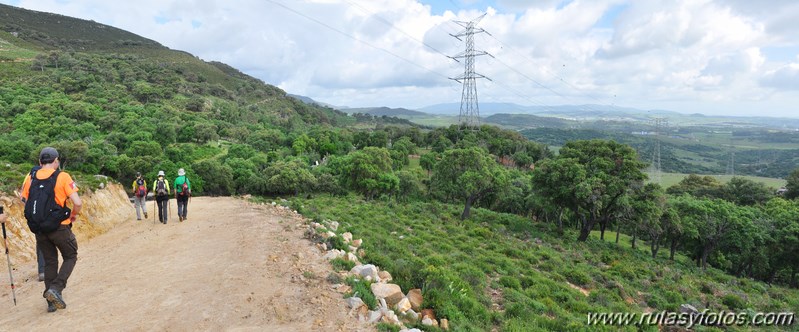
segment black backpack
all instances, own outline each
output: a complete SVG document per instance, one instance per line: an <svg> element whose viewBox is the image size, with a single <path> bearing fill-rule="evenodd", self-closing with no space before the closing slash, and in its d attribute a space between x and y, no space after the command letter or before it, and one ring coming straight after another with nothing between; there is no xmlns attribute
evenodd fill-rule
<svg viewBox="0 0 799 332"><path fill-rule="evenodd" d="M27 199L24 210L24 214L31 231L36 234L47 234L56 231L60 225L62 221L66 220L71 215L71 209L67 207L62 207L57 204L55 200L55 185L60 171L56 170L49 178L42 180L36 178L36 171L31 172L31 182Z"/></svg>
<svg viewBox="0 0 799 332"><path fill-rule="evenodd" d="M164 180L157 180L156 183L156 195L159 196L165 196L167 195L167 191L166 187L165 182Z"/></svg>

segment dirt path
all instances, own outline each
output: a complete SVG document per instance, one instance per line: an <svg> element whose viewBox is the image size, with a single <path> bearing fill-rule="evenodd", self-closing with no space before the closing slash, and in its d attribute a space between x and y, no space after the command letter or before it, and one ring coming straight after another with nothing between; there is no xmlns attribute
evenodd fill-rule
<svg viewBox="0 0 799 332"><path fill-rule="evenodd" d="M17 306L13 307L7 275L0 277L0 330L18 331L27 330L153 330L178 331L201 330L268 331L370 331L374 329L358 323L357 319L349 316L341 295L333 291L325 279L331 269L311 243L303 239L299 220L283 216L274 207L253 205L234 198L197 198L189 206L188 222L181 223L171 219L167 226L153 221L152 202L149 206L150 218L137 222L134 217L105 234L88 241L79 238L79 260L63 294L68 308L47 314L45 301L41 296L44 285L36 281L35 262L16 264ZM0 272L6 274L5 261ZM175 206L172 199L173 216Z"/></svg>

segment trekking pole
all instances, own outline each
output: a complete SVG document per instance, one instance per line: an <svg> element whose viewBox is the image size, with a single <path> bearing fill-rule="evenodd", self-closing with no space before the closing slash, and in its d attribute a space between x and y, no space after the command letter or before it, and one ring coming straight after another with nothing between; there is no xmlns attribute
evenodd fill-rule
<svg viewBox="0 0 799 332"><path fill-rule="evenodd" d="M11 286L14 305L16 306L17 304L14 281L13 282L13 277L11 265L10 258L8 243L7 239L5 223L2 223L2 229L4 241L5 248L5 252L7 256L7 260L9 272Z"/></svg>

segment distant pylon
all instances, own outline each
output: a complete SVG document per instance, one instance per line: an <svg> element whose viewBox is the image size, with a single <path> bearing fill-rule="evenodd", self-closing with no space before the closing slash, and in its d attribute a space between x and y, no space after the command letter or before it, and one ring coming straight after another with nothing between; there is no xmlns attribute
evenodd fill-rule
<svg viewBox="0 0 799 332"><path fill-rule="evenodd" d="M735 176L735 166L734 168L735 160L735 154L733 142L733 132L731 128L731 133L730 138L728 154L729 159L728 160L726 172L727 175Z"/></svg>
<svg viewBox="0 0 799 332"><path fill-rule="evenodd" d="M475 28L476 24L487 14L484 14L479 17L469 22L459 21L453 21L465 28L464 30L456 34L449 34L459 40L464 41L459 37L465 37L465 42L466 46L465 51L451 57L455 62L459 58L465 59L464 71L462 75L451 79L463 84L462 93L462 97L459 116L459 123L463 126L469 128L479 128L479 111L476 79L481 78L490 79L482 75L475 72L475 57L482 55L491 55L483 51L476 51L474 47L474 35L478 33L489 33L481 28Z"/></svg>
<svg viewBox="0 0 799 332"><path fill-rule="evenodd" d="M655 147L653 153L653 160L652 162L654 170L654 179L655 183L662 184L661 152L661 128L668 126L668 120L665 118L654 118L655 134Z"/></svg>

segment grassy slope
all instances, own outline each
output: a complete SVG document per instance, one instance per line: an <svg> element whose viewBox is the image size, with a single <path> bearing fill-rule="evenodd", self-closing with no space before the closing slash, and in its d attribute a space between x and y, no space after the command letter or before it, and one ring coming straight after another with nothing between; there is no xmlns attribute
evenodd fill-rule
<svg viewBox="0 0 799 332"><path fill-rule="evenodd" d="M777 189L785 186L787 181L785 179L750 176L737 176L750 180L763 183L772 188ZM662 180L661 184L665 189L676 184L690 174L678 173L662 173ZM712 175L722 183L727 183L732 179L733 175ZM653 174L649 173L650 181L653 179Z"/></svg>
<svg viewBox="0 0 799 332"><path fill-rule="evenodd" d="M712 310L799 311L799 292L745 279L734 278L714 268L703 274L685 256L679 256L674 263L660 257L653 261L642 242L638 250L629 249L629 238L623 235L619 246L613 243L615 233L607 233L604 243L595 237L585 243L575 241L577 231L567 230L565 235L558 237L548 224L532 222L527 218L477 209L472 219L461 223L457 217L463 207L439 203L364 202L359 198L318 197L310 200L296 199L292 204L307 216L319 220L337 220L342 224L340 232L351 231L355 238L364 238L365 260L389 271L403 290L422 287L425 298L425 307L435 308L439 316L448 318L455 330L488 330L494 327L510 331L548 331L597 330L585 326L588 312L665 310L676 311L680 304L689 303L701 309L707 307ZM589 290L588 297L566 282ZM607 327L608 332L619 329Z"/></svg>

